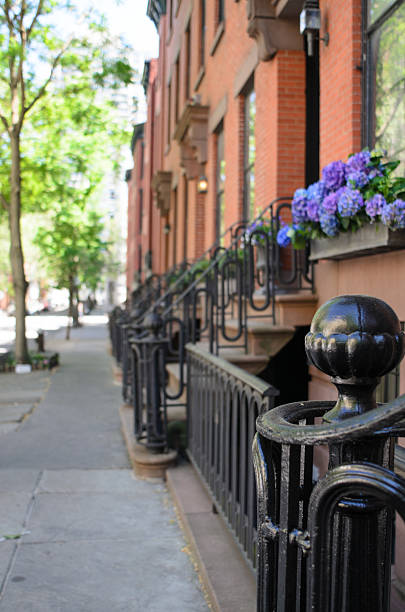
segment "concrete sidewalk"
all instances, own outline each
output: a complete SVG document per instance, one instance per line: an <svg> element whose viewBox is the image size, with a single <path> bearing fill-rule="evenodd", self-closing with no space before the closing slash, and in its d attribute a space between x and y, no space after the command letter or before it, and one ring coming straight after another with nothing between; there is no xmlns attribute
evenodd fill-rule
<svg viewBox="0 0 405 612"><path fill-rule="evenodd" d="M72 332L72 341L66 342L55 335L46 346L59 351L61 366L54 372L37 372L22 375L0 374L0 571L1 578L0 612L113 612L117 611L156 612L201 612L208 608L166 488L163 484L136 480L132 473L121 434L118 410L121 403L120 388L113 383L110 357L107 353L107 329L98 325L88 325Z"/></svg>

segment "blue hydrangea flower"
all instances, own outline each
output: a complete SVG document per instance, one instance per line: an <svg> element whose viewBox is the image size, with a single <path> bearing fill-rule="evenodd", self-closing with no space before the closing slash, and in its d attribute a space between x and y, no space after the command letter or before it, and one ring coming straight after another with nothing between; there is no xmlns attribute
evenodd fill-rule
<svg viewBox="0 0 405 612"><path fill-rule="evenodd" d="M361 194L358 190L345 187L341 192L340 196L338 200L338 211L342 217L350 217L355 215L360 209L364 204L364 202Z"/></svg>
<svg viewBox="0 0 405 612"><path fill-rule="evenodd" d="M308 220L307 209L307 189L297 189L295 192L294 197L292 201L292 216L295 223L303 222Z"/></svg>
<svg viewBox="0 0 405 612"><path fill-rule="evenodd" d="M326 187L330 191L334 191L341 187L345 184L346 178L346 166L341 160L332 162L326 166L322 171L322 178Z"/></svg>
<svg viewBox="0 0 405 612"><path fill-rule="evenodd" d="M398 229L405 228L405 201L398 199L391 203L386 203L383 207L381 213L381 218L384 224L388 226L392 229Z"/></svg>
<svg viewBox="0 0 405 612"><path fill-rule="evenodd" d="M320 214L320 218L319 220L322 230L327 236L332 237L338 235L338 219L334 214L330 214L325 211L321 210Z"/></svg>
<svg viewBox="0 0 405 612"><path fill-rule="evenodd" d="M320 180L315 183L311 184L307 189L307 199L317 201L319 205L323 199L327 194L327 189L324 181Z"/></svg>
<svg viewBox="0 0 405 612"><path fill-rule="evenodd" d="M291 238L287 235L289 230L290 230L290 225L286 225L280 229L277 234L277 243L282 247L287 247L291 242Z"/></svg>
<svg viewBox="0 0 405 612"><path fill-rule="evenodd" d="M373 219L377 216L381 214L383 208L387 203L384 197L380 194L376 194L370 199L366 203L366 212L369 217Z"/></svg>
<svg viewBox="0 0 405 612"><path fill-rule="evenodd" d="M370 175L365 172L358 171L354 171L347 174L347 183L349 187L360 188L364 187L369 183L370 179Z"/></svg>

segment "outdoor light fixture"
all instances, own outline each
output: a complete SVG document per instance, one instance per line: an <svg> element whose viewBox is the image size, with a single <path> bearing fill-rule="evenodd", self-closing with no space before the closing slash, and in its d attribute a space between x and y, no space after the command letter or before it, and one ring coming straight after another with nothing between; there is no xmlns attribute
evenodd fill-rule
<svg viewBox="0 0 405 612"><path fill-rule="evenodd" d="M171 228L170 224L167 221L166 224L165 224L163 229L163 233L167 235L170 232Z"/></svg>
<svg viewBox="0 0 405 612"><path fill-rule="evenodd" d="M208 180L206 176L203 175L199 177L197 184L197 192L201 194L203 194L207 193L208 189Z"/></svg>
<svg viewBox="0 0 405 612"><path fill-rule="evenodd" d="M304 7L300 14L300 34L307 36L307 50L308 56L313 56L313 43L317 35L320 41L322 39L327 47L329 43L329 33L325 34L324 38L320 38L319 34L321 26L321 15L318 0L306 0Z"/></svg>

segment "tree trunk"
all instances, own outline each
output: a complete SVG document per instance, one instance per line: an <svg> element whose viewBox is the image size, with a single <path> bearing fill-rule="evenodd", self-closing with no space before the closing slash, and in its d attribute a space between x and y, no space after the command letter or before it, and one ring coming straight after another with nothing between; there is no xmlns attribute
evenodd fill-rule
<svg viewBox="0 0 405 612"><path fill-rule="evenodd" d="M11 162L10 183L11 187L9 217L10 243L10 258L15 301L16 336L15 345L15 357L17 363L26 363L28 360L28 354L26 336L25 316L26 314L25 301L27 286L24 270L24 260L21 239L21 228L20 224L21 210L21 179L20 156L20 136L19 129L14 126L10 131L11 153Z"/></svg>
<svg viewBox="0 0 405 612"><path fill-rule="evenodd" d="M65 335L66 340L70 340L71 323L73 318L74 308L74 287L73 278L69 278L69 299L68 320L68 324L66 330L66 337Z"/></svg>
<svg viewBox="0 0 405 612"><path fill-rule="evenodd" d="M73 312L73 326L74 328L78 328L80 327L79 318L79 313L78 306L79 308L78 288L74 286L74 291Z"/></svg>

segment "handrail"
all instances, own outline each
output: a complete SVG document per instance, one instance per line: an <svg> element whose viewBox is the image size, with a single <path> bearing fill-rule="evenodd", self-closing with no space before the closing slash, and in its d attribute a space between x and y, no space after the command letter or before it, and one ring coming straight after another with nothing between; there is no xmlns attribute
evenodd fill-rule
<svg viewBox="0 0 405 612"><path fill-rule="evenodd" d="M162 316L167 316L171 310L178 306L182 300L190 294L201 281L205 279L220 262L225 260L229 252L237 245L241 238L241 237L238 233L229 246L228 246L219 259L214 259L208 267L202 272L200 276L193 281L178 297L167 309L163 311ZM281 197L272 201L253 221L249 222L248 226L252 225L258 221L264 216L266 212L271 211L275 204L280 202L291 201L290 197L285 198ZM227 228L229 229L236 226L243 228L244 223L248 222L240 221ZM192 268L188 271L191 272ZM158 306L159 304L154 305Z"/></svg>
<svg viewBox="0 0 405 612"><path fill-rule="evenodd" d="M205 260L206 256L214 249L220 245L220 241L225 238L227 234L231 232L233 228L242 222L238 221L230 225L215 241L212 245L205 250L203 254L193 261L191 267L185 270L182 275L178 277L172 285L168 289L155 303L150 306L143 316L146 316L156 310L169 296L175 292L174 290L182 284L188 274L193 273L193 268L202 261Z"/></svg>

